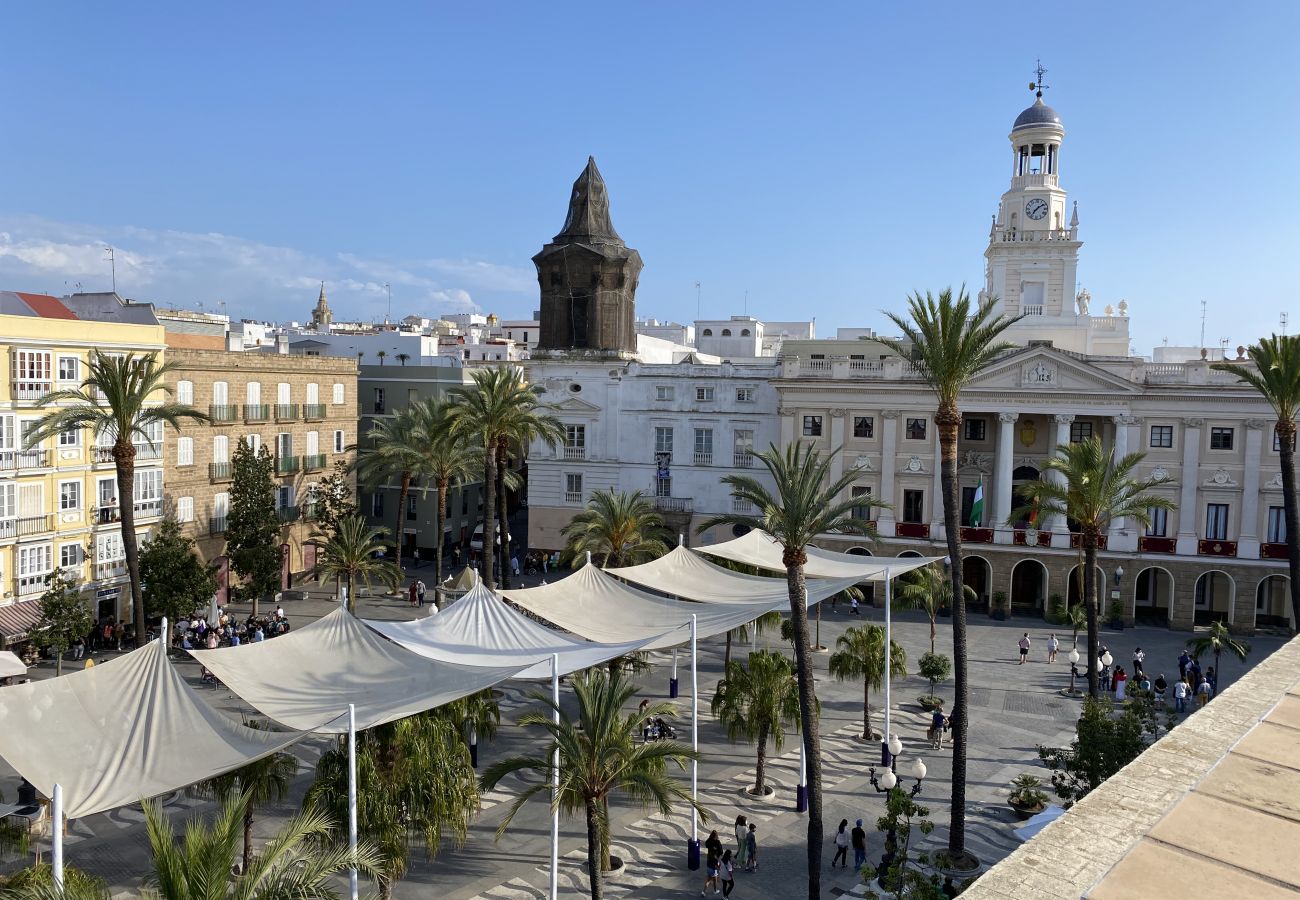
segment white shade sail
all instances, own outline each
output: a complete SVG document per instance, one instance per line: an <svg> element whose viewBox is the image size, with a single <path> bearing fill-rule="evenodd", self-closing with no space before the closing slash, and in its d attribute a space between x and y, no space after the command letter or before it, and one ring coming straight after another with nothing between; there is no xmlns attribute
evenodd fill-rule
<svg viewBox="0 0 1300 900"><path fill-rule="evenodd" d="M364 620L366 625L411 651L429 658L466 665L487 666L529 666L513 676L524 680L552 677L552 654L559 655L559 675L566 675L642 649L662 634L630 642L611 644L593 643L546 627L511 608L498 596L480 583L441 613L412 621L396 622Z"/></svg>
<svg viewBox="0 0 1300 900"><path fill-rule="evenodd" d="M304 733L250 729L218 711L196 694L166 658L165 646L156 640L142 648L82 671L0 690L0 755L48 798L56 782L62 786L65 815L75 819L137 802L232 770L291 745Z"/></svg>
<svg viewBox="0 0 1300 900"><path fill-rule="evenodd" d="M808 560L804 566L805 575L811 578L855 578L859 581L884 581L887 569L891 578L943 559L942 557L873 557L830 551L810 546L806 549ZM699 552L705 554L776 572L785 572L782 546L766 532L753 530L741 537L723 543L700 547Z"/></svg>
<svg viewBox="0 0 1300 900"><path fill-rule="evenodd" d="M689 640L689 628L692 614L697 615L697 637L702 638L732 630L770 611L788 607L788 600L743 604L716 604L684 602L653 595L621 582L589 562L571 575L556 583L533 588L502 590L502 594L520 606L556 625L590 640L611 643L648 640L643 649L658 649L680 645Z"/></svg>
<svg viewBox="0 0 1300 900"><path fill-rule="evenodd" d="M468 666L433 660L412 652L376 634L341 607L314 623L271 640L218 649L188 651L235 693L265 715L292 728L329 733L346 733L348 705L355 704L357 729L363 729L430 709L489 687L515 675L524 665L497 667Z"/></svg>
<svg viewBox="0 0 1300 900"><path fill-rule="evenodd" d="M12 677L25 675L27 671L27 667L18 656L10 651L0 651L0 678Z"/></svg>
<svg viewBox="0 0 1300 900"><path fill-rule="evenodd" d="M788 603L789 593L786 579L737 573L708 561L692 550L679 545L669 553L651 562L636 566L608 569L608 573L639 585L684 599L717 604ZM809 606L824 600L861 581L861 576L851 574L834 579L808 579L806 583Z"/></svg>

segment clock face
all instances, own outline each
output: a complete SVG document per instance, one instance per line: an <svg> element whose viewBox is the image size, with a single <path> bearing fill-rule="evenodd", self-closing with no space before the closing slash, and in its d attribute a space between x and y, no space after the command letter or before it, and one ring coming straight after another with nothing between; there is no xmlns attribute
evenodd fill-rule
<svg viewBox="0 0 1300 900"><path fill-rule="evenodd" d="M1040 220L1044 218L1048 211L1048 202L1040 198L1035 198L1027 203L1025 210L1028 217L1033 220Z"/></svg>

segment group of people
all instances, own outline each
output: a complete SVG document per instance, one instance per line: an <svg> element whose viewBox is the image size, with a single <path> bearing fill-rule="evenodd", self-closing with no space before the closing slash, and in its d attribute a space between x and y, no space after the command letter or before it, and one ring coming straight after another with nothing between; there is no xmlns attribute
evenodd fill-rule
<svg viewBox="0 0 1300 900"><path fill-rule="evenodd" d="M743 867L745 871L753 872L758 869L758 853L756 825L748 822L744 815L738 815L733 826L737 847L735 851L724 847L716 829L711 831L704 844L706 876L701 896L707 896L712 886L712 893L728 897L734 889L734 872L737 867Z"/></svg>
<svg viewBox="0 0 1300 900"><path fill-rule="evenodd" d="M867 834L863 827L863 819L857 819L856 824L850 832L848 828L848 819L842 819L833 840L836 846L836 852L831 864L832 869L839 863L842 868L847 866L847 855L850 845L854 852L854 867L857 871L865 864L867 852L866 846Z"/></svg>
<svg viewBox="0 0 1300 900"><path fill-rule="evenodd" d="M278 606L270 616L257 616L250 614L244 621L239 621L222 610L215 623L208 622L207 614L197 614L176 624L173 636L173 644L184 650L195 649L215 649L225 646L239 646L245 643L255 643L289 632L290 625L282 607Z"/></svg>

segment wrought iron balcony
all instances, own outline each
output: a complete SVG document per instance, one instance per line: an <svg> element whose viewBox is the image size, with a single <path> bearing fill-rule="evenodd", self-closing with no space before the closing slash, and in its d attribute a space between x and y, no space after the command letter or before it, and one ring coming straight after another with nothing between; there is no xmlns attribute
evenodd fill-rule
<svg viewBox="0 0 1300 900"><path fill-rule="evenodd" d="M210 483L226 482L231 481L233 477L233 467L231 462L215 462L208 464Z"/></svg>
<svg viewBox="0 0 1300 900"><path fill-rule="evenodd" d="M303 417L307 420L312 421L321 420L326 418L326 406L323 404L304 404L302 408L303 412Z"/></svg>
<svg viewBox="0 0 1300 900"><path fill-rule="evenodd" d="M226 424L235 422L238 418L239 408L237 405L220 404L222 405L214 404L209 406L209 417L214 424Z"/></svg>
<svg viewBox="0 0 1300 900"><path fill-rule="evenodd" d="M304 471L317 471L323 469L326 464L326 454L307 454L302 457Z"/></svg>
<svg viewBox="0 0 1300 900"><path fill-rule="evenodd" d="M276 474L283 475L293 474L299 471L300 467L300 458L295 455L291 456L277 456L275 460Z"/></svg>
<svg viewBox="0 0 1300 900"><path fill-rule="evenodd" d="M265 404L246 404L243 408L243 415L245 423L264 422L269 421L270 415L270 407Z"/></svg>
<svg viewBox="0 0 1300 900"><path fill-rule="evenodd" d="M274 408L274 414L276 422L288 422L295 421L298 417L299 404L288 403L286 404L276 404Z"/></svg>

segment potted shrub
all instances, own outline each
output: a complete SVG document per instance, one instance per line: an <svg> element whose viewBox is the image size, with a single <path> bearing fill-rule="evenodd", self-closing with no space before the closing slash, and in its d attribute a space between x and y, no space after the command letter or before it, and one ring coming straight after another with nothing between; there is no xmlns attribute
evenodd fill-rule
<svg viewBox="0 0 1300 900"><path fill-rule="evenodd" d="M1042 783L1038 777L1028 774L1022 774L1013 780L1008 797L1008 803L1016 814L1018 818L1022 820L1027 819L1044 810L1048 801L1048 795L1039 789Z"/></svg>
<svg viewBox="0 0 1300 900"><path fill-rule="evenodd" d="M1110 606L1110 615L1109 626L1116 630L1123 630L1124 626L1124 618L1123 620L1124 610L1123 603L1119 600L1113 600Z"/></svg>
<svg viewBox="0 0 1300 900"><path fill-rule="evenodd" d="M1002 621L1007 619L1007 596L1005 592L999 591L993 594L992 601L992 611L991 615L994 620Z"/></svg>
<svg viewBox="0 0 1300 900"><path fill-rule="evenodd" d="M936 683L947 680L951 674L951 662L947 656L927 651L919 660L918 673L930 682L930 693L918 698L919 705L928 712L944 707L944 701L936 695Z"/></svg>

